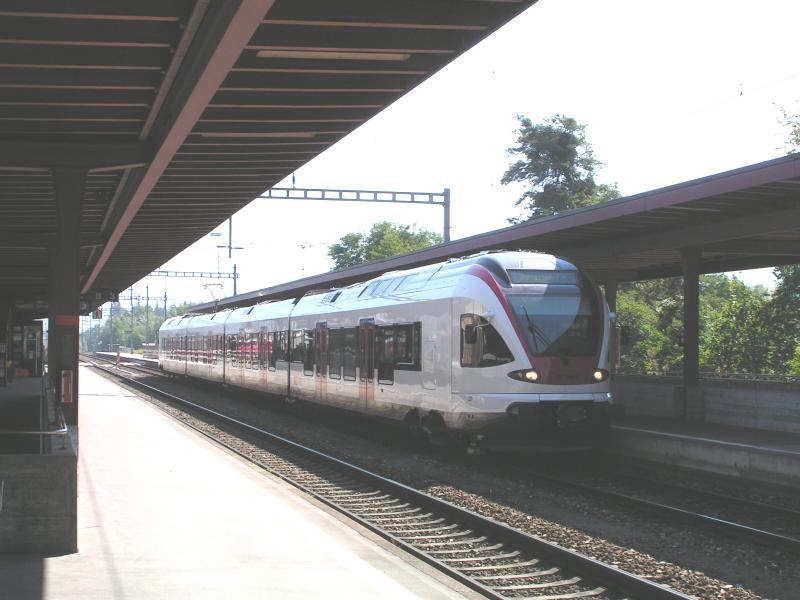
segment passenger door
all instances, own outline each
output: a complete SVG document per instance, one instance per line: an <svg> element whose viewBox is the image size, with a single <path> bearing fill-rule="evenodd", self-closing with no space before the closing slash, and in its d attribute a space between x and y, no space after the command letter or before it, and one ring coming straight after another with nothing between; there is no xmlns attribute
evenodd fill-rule
<svg viewBox="0 0 800 600"><path fill-rule="evenodd" d="M328 336L327 323L316 323L314 334L315 370L315 394L316 400L320 403L325 403L327 400L327 384L328 350Z"/></svg>
<svg viewBox="0 0 800 600"><path fill-rule="evenodd" d="M359 394L361 406L367 409L374 403L375 371L375 325L373 319L360 319L359 324Z"/></svg>

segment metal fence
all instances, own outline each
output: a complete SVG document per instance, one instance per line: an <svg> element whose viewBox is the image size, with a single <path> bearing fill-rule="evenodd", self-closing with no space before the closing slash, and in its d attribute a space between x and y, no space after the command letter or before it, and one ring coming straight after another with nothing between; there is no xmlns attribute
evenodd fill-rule
<svg viewBox="0 0 800 600"><path fill-rule="evenodd" d="M738 381L772 383L779 383L800 384L800 376L796 375L753 373L719 373L707 371L700 373L700 379L704 381ZM680 379L683 375L682 371L650 372L642 372L638 371L617 369L614 373L615 375L653 377L676 378Z"/></svg>

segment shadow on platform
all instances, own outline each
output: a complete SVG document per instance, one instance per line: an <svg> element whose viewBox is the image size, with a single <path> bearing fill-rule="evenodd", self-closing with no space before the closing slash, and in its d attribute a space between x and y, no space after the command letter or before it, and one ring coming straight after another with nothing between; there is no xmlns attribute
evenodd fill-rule
<svg viewBox="0 0 800 600"><path fill-rule="evenodd" d="M0 554L0 597L18 600L41 600L44 596L44 557L40 555L6 555Z"/></svg>

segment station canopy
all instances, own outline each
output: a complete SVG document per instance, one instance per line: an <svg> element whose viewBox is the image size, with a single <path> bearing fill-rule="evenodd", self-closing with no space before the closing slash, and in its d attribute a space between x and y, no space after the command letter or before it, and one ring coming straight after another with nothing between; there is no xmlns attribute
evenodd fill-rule
<svg viewBox="0 0 800 600"><path fill-rule="evenodd" d="M3 0L0 9L0 295L22 304L44 303L48 297L48 253L58 233L56 199L55 172L86 173L85 193L81 204L66 209L80 211L81 291L84 301L95 305L156 269L290 173L326 149L529 6L535 0L136 0Z"/></svg>
<svg viewBox="0 0 800 600"><path fill-rule="evenodd" d="M800 155L796 154L703 178L461 239L402 256L323 274L239 295L220 302L198 305L192 309L201 313L234 306L244 306L267 300L299 296L311 290L342 286L369 279L388 271L405 269L481 252L499 249L524 249L556 254L573 260L597 280L603 282L624 282L682 275L683 255L688 252L699 254L700 273L711 273L800 263ZM491 199L486 199L487 210L491 209Z"/></svg>

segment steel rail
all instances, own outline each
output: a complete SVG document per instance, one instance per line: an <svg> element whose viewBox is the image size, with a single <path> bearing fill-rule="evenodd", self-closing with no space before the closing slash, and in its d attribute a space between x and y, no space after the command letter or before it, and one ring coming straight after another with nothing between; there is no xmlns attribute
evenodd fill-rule
<svg viewBox="0 0 800 600"><path fill-rule="evenodd" d="M735 503L745 507L761 510L771 511L795 519L800 523L800 511L759 501L734 496L730 496L717 492L699 489L694 487L678 485L670 483L655 481L640 476L624 474L624 476L635 481L660 487L675 493L692 493L725 502Z"/></svg>
<svg viewBox="0 0 800 600"><path fill-rule="evenodd" d="M676 516L692 522L698 523L708 528L728 532L764 544L772 546L776 545L796 551L800 549L800 540L791 537L705 514L609 490L589 484L584 484L549 474L510 467L504 467L517 473L521 472L528 476L532 474L539 478L544 479L592 494L627 503L633 506L645 507L651 510L670 516ZM701 495L706 495L730 502L753 506L763 510L769 510L789 516L800 518L800 512L781 507L724 496L686 487L686 491ZM159 373L142 365L126 365L126 367L136 369L148 374ZM649 484L682 491L680 486L648 481Z"/></svg>
<svg viewBox="0 0 800 600"><path fill-rule="evenodd" d="M334 467L359 480L364 480L380 489L389 490L404 500L411 500L423 510L431 510L473 530L478 535L487 534L497 541L512 544L521 550L526 550L568 568L601 584L610 586L614 590L649 599L686 599L690 597L666 587L542 539L443 500L295 442L174 395L106 368L95 366L151 394L175 402L325 465ZM374 525L343 507L327 499L300 483L269 470L273 473L327 505L350 518L474 590L490 598L502 598L506 597L383 529ZM227 444L199 429L201 433L229 448ZM235 449L230 449L252 462L258 462Z"/></svg>
<svg viewBox="0 0 800 600"><path fill-rule="evenodd" d="M796 551L800 550L800 539L790 537L701 513L696 512L599 487L574 481L546 473L510 467L506 468L516 475L522 473L569 487L590 494L595 497L600 496L613 500L623 502L632 506L643 507L668 516L681 518L715 530L734 534L772 547L776 545ZM761 507L773 508L778 512L785 512L789 509L760 504ZM702 496L703 491L686 489ZM656 482L647 482L653 485L661 485ZM735 502L739 499L725 498Z"/></svg>

